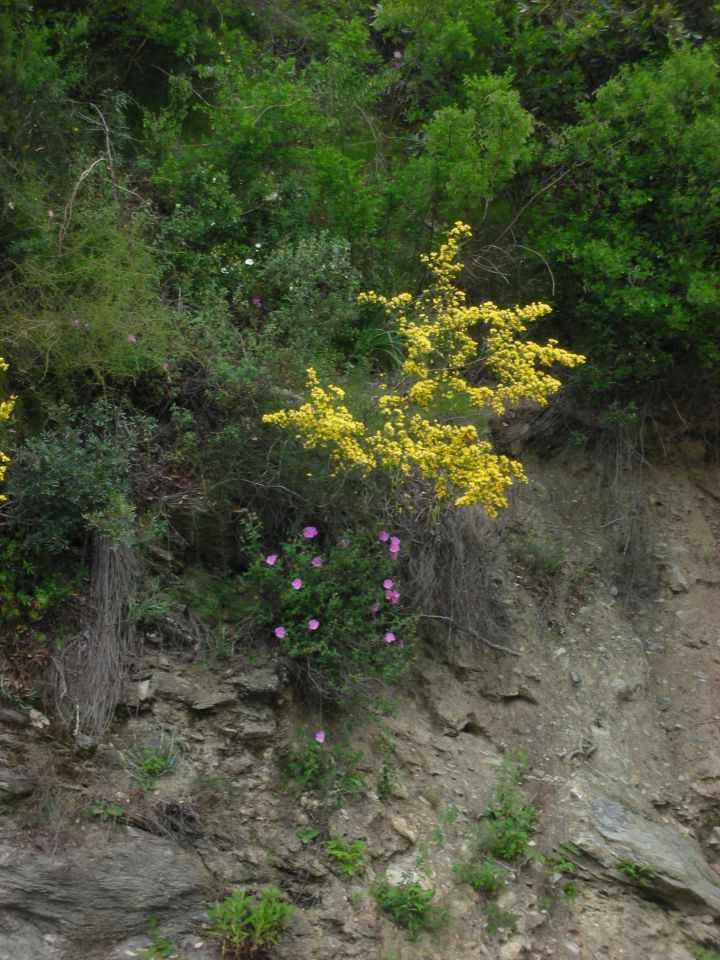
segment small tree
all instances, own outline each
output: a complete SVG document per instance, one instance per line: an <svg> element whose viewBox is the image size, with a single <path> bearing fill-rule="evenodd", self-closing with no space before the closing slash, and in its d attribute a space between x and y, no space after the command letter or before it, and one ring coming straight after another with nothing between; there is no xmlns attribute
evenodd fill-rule
<svg viewBox="0 0 720 960"><path fill-rule="evenodd" d="M423 258L433 278L429 286L416 297L404 292L390 299L371 291L360 295L360 301L378 303L396 325L405 342L406 355L397 392L381 391L375 407L383 422L372 432L344 405L344 391L336 386L322 387L313 368L307 369L310 400L295 410L283 410L264 416L264 421L295 430L295 437L307 448L328 448L337 472L356 469L366 474L380 468L389 468L402 476L416 475L431 482L439 499L452 497L457 505L480 502L491 517L507 505L506 488L516 479L525 480L521 463L497 453L471 422L441 421L437 406L469 405L479 409L489 408L498 414L525 399L545 404L561 383L545 369L558 362L570 367L583 363L585 358L562 349L551 339L545 346L523 338L527 324L550 312L550 306L539 303L503 310L491 302L468 307L464 293L455 286L455 277L462 267L458 260L460 242L471 235L470 227L458 221L439 250ZM466 365L478 349L469 331L479 323L485 323L484 361L497 384L473 386L466 379Z"/></svg>

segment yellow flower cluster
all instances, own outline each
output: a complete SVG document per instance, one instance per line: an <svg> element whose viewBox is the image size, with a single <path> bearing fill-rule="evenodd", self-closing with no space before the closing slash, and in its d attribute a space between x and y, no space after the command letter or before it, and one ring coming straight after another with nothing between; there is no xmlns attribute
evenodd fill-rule
<svg viewBox="0 0 720 960"><path fill-rule="evenodd" d="M360 295L359 301L378 303L397 325L406 345L406 358L402 366L401 391L383 393L376 402L385 424L371 435L363 422L356 420L342 402L345 393L336 386L320 387L314 370L308 370L309 402L296 409L265 415L264 421L295 429L297 438L308 448L327 447L338 471L359 468L364 474L380 466L393 468L404 476L414 474L431 481L438 498L453 497L456 504L481 503L491 517L507 504L505 490L515 479L525 480L521 464L496 453L471 424L441 423L431 413L435 401L463 398L476 408L490 408L498 414L524 399L544 404L561 383L542 368L558 363L571 367L584 362L584 358L557 347L557 340L541 345L523 338L528 324L550 312L549 306L540 303L503 310L490 302L468 307L465 294L454 285L462 264L458 262L460 243L471 236L470 227L458 221L440 249L423 258L434 280L417 298L405 292L389 299L372 291ZM468 331L482 321L487 327L483 359L495 379L496 386L473 386L465 379L465 366L477 352L477 344Z"/></svg>
<svg viewBox="0 0 720 960"><path fill-rule="evenodd" d="M9 419L14 406L15 397L11 396L8 400L0 401L0 421ZM3 481L9 460L8 456L0 450L0 483ZM0 372L4 372L8 370L8 365L2 357L0 357ZM0 501L6 500L6 497L0 493Z"/></svg>

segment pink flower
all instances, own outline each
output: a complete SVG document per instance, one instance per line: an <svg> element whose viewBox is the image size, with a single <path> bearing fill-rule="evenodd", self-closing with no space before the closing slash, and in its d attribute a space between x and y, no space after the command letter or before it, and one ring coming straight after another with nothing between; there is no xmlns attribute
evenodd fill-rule
<svg viewBox="0 0 720 960"><path fill-rule="evenodd" d="M323 744L325 741L325 731L321 729L315 733L314 738L318 744Z"/></svg>
<svg viewBox="0 0 720 960"><path fill-rule="evenodd" d="M316 537L318 533L317 529L313 526L308 526L303 529L302 534L304 538L309 539Z"/></svg>
<svg viewBox="0 0 720 960"><path fill-rule="evenodd" d="M316 568L320 567L322 564L322 558L319 556L314 556L311 560L311 565Z"/></svg>
<svg viewBox="0 0 720 960"><path fill-rule="evenodd" d="M400 640L398 645L400 648L404 648L405 644L403 640Z"/></svg>
<svg viewBox="0 0 720 960"><path fill-rule="evenodd" d="M298 590L301 589L302 585L302 581L300 578L296 578L291 581L291 585L294 590Z"/></svg>
<svg viewBox="0 0 720 960"><path fill-rule="evenodd" d="M396 603L399 599L400 595L396 588L392 590L388 591L389 596L386 595L389 600L393 603Z"/></svg>
<svg viewBox="0 0 720 960"><path fill-rule="evenodd" d="M76 326L80 325L80 319L76 317L72 317L69 321L71 325Z"/></svg>
<svg viewBox="0 0 720 960"><path fill-rule="evenodd" d="M164 363L163 361L162 368L166 371L170 370L169 369L169 364L166 360Z"/></svg>
<svg viewBox="0 0 720 960"><path fill-rule="evenodd" d="M386 590L390 590L393 588L394 584L393 580L389 578L386 578L383 582L383 586Z"/></svg>
<svg viewBox="0 0 720 960"><path fill-rule="evenodd" d="M395 642L396 638L395 634L392 632L386 632L384 636L385 642L389 644Z"/></svg>
<svg viewBox="0 0 720 960"><path fill-rule="evenodd" d="M371 609L373 613L377 613L380 609L380 605L377 601L372 604Z"/></svg>
<svg viewBox="0 0 720 960"><path fill-rule="evenodd" d="M276 562L279 556L275 554L269 554L265 559L266 565L273 566Z"/></svg>
<svg viewBox="0 0 720 960"><path fill-rule="evenodd" d="M317 630L320 624L318 620L312 617L308 622L308 628L313 631Z"/></svg>
<svg viewBox="0 0 720 960"><path fill-rule="evenodd" d="M389 533L385 530L381 530L378 534L378 540L381 542L387 542L390 538Z"/></svg>
<svg viewBox="0 0 720 960"><path fill-rule="evenodd" d="M390 555L393 560L397 560L399 555L399 551L396 551L390 550Z"/></svg>
<svg viewBox="0 0 720 960"><path fill-rule="evenodd" d="M279 626L274 629L274 633L277 638L282 639L286 636L286 630L283 626Z"/></svg>
<svg viewBox="0 0 720 960"><path fill-rule="evenodd" d="M403 55L402 51L398 50L393 51L393 58L397 60L402 59Z"/></svg>
<svg viewBox="0 0 720 960"><path fill-rule="evenodd" d="M395 536L390 538L389 549L391 553L395 553L399 552L400 548L401 542L399 538Z"/></svg>
<svg viewBox="0 0 720 960"><path fill-rule="evenodd" d="M259 308L263 308L263 303L261 299L258 297L253 297L252 299L252 303L255 307Z"/></svg>
<svg viewBox="0 0 720 960"><path fill-rule="evenodd" d="M136 342L138 338L136 334L132 333L127 335L128 342L129 341L133 343L135 343Z"/></svg>

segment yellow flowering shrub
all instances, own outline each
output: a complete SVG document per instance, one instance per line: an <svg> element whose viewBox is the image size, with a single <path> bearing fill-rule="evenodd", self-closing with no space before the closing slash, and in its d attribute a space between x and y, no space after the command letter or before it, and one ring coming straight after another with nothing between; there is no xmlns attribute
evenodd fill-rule
<svg viewBox="0 0 720 960"><path fill-rule="evenodd" d="M384 424L373 433L344 406L344 392L337 386L321 387L313 369L308 370L309 400L297 409L266 414L264 421L294 430L296 438L307 448L327 448L338 472L356 468L365 473L380 467L393 468L402 476L417 475L431 482L438 498L452 497L457 505L480 502L491 517L507 504L505 489L515 480L526 480L520 463L494 452L490 443L480 437L472 423L441 422L432 414L435 402L463 399L477 409L490 408L497 414L525 399L544 405L561 383L545 369L559 363L569 367L585 362L583 357L560 348L554 339L542 345L524 338L528 324L550 312L549 305L538 303L502 309L490 302L471 307L454 282L463 265L457 261L461 241L471 236L470 227L458 221L438 250L422 258L433 277L429 287L416 297L404 292L389 299L372 291L360 294L359 301L378 303L397 325L405 343L406 354L397 391L381 393L376 403ZM479 323L484 323L483 360L495 379L495 385L472 386L465 377L465 367L479 349L469 330Z"/></svg>
<svg viewBox="0 0 720 960"><path fill-rule="evenodd" d="M9 419L13 409L15 397L11 396L8 400L0 401L0 421ZM0 450L0 484L3 481L9 460L8 456ZM4 372L8 370L8 365L2 357L0 357L0 372ZM0 493L0 501L7 499L4 495Z"/></svg>

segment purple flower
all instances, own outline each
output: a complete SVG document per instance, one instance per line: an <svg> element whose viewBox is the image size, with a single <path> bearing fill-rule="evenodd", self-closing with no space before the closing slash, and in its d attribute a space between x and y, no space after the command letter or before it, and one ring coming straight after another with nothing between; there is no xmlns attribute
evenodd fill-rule
<svg viewBox="0 0 720 960"><path fill-rule="evenodd" d="M273 566L276 562L279 556L275 554L269 554L265 559L266 565Z"/></svg>
<svg viewBox="0 0 720 960"><path fill-rule="evenodd" d="M377 613L379 611L380 607L380 603L376 601L372 604L371 609L373 613Z"/></svg>
<svg viewBox="0 0 720 960"><path fill-rule="evenodd" d="M390 590L392 589L394 585L394 581L390 578L386 578L383 582L383 586L386 590Z"/></svg>
<svg viewBox="0 0 720 960"><path fill-rule="evenodd" d="M319 556L314 556L311 560L311 565L316 568L320 567L322 564L322 558Z"/></svg>
<svg viewBox="0 0 720 960"><path fill-rule="evenodd" d="M395 536L390 538L389 549L391 553L395 553L399 552L400 548L401 542L399 538Z"/></svg>
<svg viewBox="0 0 720 960"><path fill-rule="evenodd" d="M135 343L136 342L138 338L136 334L132 333L127 335L127 340L133 343Z"/></svg>
<svg viewBox="0 0 720 960"><path fill-rule="evenodd" d="M385 633L384 638L385 642L389 644L395 642L396 638L395 633L389 631Z"/></svg>
<svg viewBox="0 0 720 960"><path fill-rule="evenodd" d="M398 50L393 51L393 58L397 60L402 59L403 55L402 51Z"/></svg>
<svg viewBox="0 0 720 960"><path fill-rule="evenodd" d="M378 540L381 542L387 542L390 538L389 533L385 530L381 530L378 534Z"/></svg>
<svg viewBox="0 0 720 960"><path fill-rule="evenodd" d="M308 622L308 628L313 631L317 630L320 624L318 620L312 617Z"/></svg>
<svg viewBox="0 0 720 960"><path fill-rule="evenodd" d="M389 591L390 595L388 599L390 599L391 603L395 603L399 600L400 594L396 589L392 589L394 590Z"/></svg>
<svg viewBox="0 0 720 960"><path fill-rule="evenodd" d="M309 539L316 537L318 533L317 529L313 526L308 526L303 529L302 534L304 538Z"/></svg>
<svg viewBox="0 0 720 960"><path fill-rule="evenodd" d="M314 738L318 744L323 744L325 741L325 731L321 729L315 733Z"/></svg>
<svg viewBox="0 0 720 960"><path fill-rule="evenodd" d="M261 299L258 297L253 297L252 299L252 303L255 307L259 308L263 308L263 303Z"/></svg>
<svg viewBox="0 0 720 960"><path fill-rule="evenodd" d="M283 626L279 626L274 629L274 633L277 638L282 639L286 636L286 630Z"/></svg>
<svg viewBox="0 0 720 960"><path fill-rule="evenodd" d="M302 585L302 581L301 579L296 577L296 578L291 581L291 585L294 590L298 590L301 589Z"/></svg>

